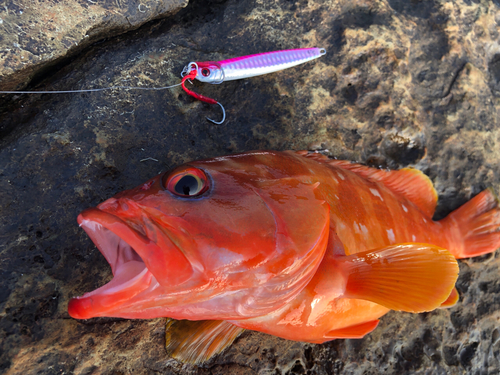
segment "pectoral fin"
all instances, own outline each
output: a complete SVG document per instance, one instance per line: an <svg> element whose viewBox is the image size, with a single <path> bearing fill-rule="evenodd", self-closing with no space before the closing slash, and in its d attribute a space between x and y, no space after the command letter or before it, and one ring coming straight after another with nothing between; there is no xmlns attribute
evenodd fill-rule
<svg viewBox="0 0 500 375"><path fill-rule="evenodd" d="M458 276L458 265L452 254L446 250L430 244L407 243L393 245L380 249L353 254L340 260L348 278L347 280L345 297L362 299L377 303L390 309L411 312L421 312L428 311L438 308L451 294Z"/></svg>
<svg viewBox="0 0 500 375"><path fill-rule="evenodd" d="M339 329L333 330L326 333L324 337L331 340L336 339L356 339L363 338L367 334L373 331L377 326L380 320L374 320L368 322Z"/></svg>
<svg viewBox="0 0 500 375"><path fill-rule="evenodd" d="M167 353L172 357L184 363L193 364L200 364L207 361L215 355L220 353L233 343L236 338L245 330L225 321L201 321L177 320L168 319L166 325L166 345Z"/></svg>

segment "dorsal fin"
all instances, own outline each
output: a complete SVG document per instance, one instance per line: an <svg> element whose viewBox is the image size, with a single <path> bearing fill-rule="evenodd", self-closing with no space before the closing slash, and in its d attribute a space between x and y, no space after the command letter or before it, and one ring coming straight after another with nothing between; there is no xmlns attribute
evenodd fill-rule
<svg viewBox="0 0 500 375"><path fill-rule="evenodd" d="M236 338L245 330L225 321L200 321L178 320L167 319L166 328L166 345L167 353L172 357L184 363L197 365L207 361L215 355L220 353L233 343Z"/></svg>
<svg viewBox="0 0 500 375"><path fill-rule="evenodd" d="M393 192L404 197L417 206L420 210L431 218L434 214L438 197L431 181L423 172L413 168L404 168L400 170L392 170L390 171L382 170L347 161L330 159L326 156L318 153L305 153L301 151L298 154L317 161L351 171L365 178L375 182L381 183Z"/></svg>

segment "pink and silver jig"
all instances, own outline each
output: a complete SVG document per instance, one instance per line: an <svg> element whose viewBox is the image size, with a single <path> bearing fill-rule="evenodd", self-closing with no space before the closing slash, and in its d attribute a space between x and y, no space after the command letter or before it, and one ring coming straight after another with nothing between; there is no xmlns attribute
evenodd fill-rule
<svg viewBox="0 0 500 375"><path fill-rule="evenodd" d="M71 93L94 92L115 89L140 90L161 90L173 88L180 85L187 94L197 99L210 104L218 104L221 108L223 112L223 117L221 121L217 122L207 117L208 120L216 124L222 124L226 116L224 107L218 101L196 93L190 90L185 86L185 82L194 79L204 82L214 84L219 84L226 81L248 78L279 71L310 61L326 54L326 50L322 48L304 48L269 52L239 57L216 62L211 61L205 62L190 62L183 70L181 74L182 78L181 83L170 86L149 88L147 87L115 86L103 88L74 90L52 91L0 91L0 94L62 94Z"/></svg>
<svg viewBox="0 0 500 375"><path fill-rule="evenodd" d="M269 52L234 58L216 62L211 61L205 62L190 62L183 70L181 74L182 78L182 86L185 92L199 100L211 104L218 104L221 108L223 112L223 119L218 122L207 117L208 120L216 124L222 124L225 119L225 110L221 103L215 100L196 93L186 88L185 83L186 80L196 79L202 82L214 84L219 84L225 81L235 80L253 77L279 71L310 61L326 54L326 50L322 48L305 48L301 49L295 49Z"/></svg>

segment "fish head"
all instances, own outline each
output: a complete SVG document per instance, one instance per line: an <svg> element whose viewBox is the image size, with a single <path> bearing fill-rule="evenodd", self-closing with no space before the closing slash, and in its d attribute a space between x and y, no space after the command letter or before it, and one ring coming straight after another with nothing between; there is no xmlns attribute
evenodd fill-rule
<svg viewBox="0 0 500 375"><path fill-rule="evenodd" d="M286 176L276 177L275 173L262 160L271 163L274 158L248 156L239 158L235 156L189 163L155 177L139 187L123 192L93 208L84 211L78 217L78 223L87 233L111 266L113 278L109 283L94 291L72 299L68 307L71 317L83 319L100 316L135 318L169 317L179 319L235 319L261 315L269 312L295 297L313 276L324 254L328 240L329 207L316 192L317 185Z"/></svg>

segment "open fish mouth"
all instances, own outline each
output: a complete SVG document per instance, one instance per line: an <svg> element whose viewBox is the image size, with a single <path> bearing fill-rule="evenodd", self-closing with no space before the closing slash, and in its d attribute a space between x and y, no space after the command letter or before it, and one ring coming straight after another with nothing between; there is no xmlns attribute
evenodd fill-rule
<svg viewBox="0 0 500 375"><path fill-rule="evenodd" d="M79 319L86 319L99 316L118 316L112 313L117 307L121 307L135 296L157 282L138 252L151 251L156 245L143 235L115 216L96 208L92 208L81 213L78 217L78 223L83 228L111 266L113 279L103 286L80 297L72 298L69 303L68 310L71 317Z"/></svg>

